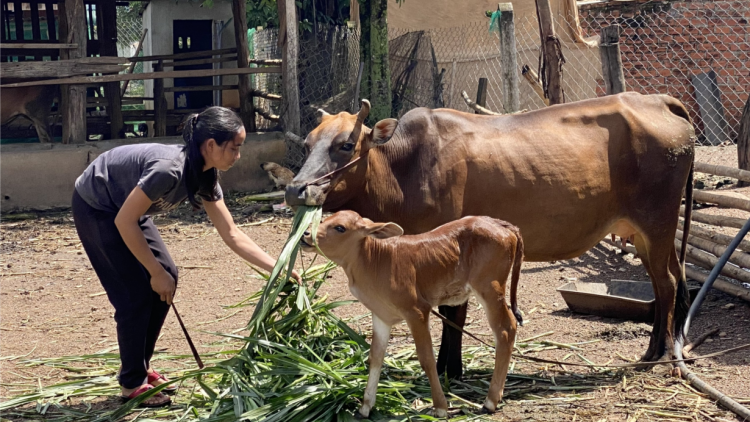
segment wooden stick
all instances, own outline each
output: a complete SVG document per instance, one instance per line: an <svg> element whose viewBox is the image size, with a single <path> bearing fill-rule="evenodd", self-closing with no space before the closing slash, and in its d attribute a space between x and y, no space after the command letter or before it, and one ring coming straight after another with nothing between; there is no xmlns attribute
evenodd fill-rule
<svg viewBox="0 0 750 422"><path fill-rule="evenodd" d="M216 50L209 50L185 53L149 56L137 57L133 57L129 58L130 61L139 62L148 61L169 60L186 59L190 58L209 57L219 55L237 53L237 49L233 47L229 48Z"/></svg>
<svg viewBox="0 0 750 422"><path fill-rule="evenodd" d="M165 87L163 92L183 92L206 91L229 90L235 90L239 87L236 85L206 85L204 86Z"/></svg>
<svg viewBox="0 0 750 422"><path fill-rule="evenodd" d="M148 28L144 28L136 48L135 52L133 56L136 57L138 56L143 46L143 42L148 31ZM126 80L121 88L121 96L125 95L127 88L130 82ZM126 73L128 74L132 74L136 65L136 62L131 62L129 67Z"/></svg>
<svg viewBox="0 0 750 422"><path fill-rule="evenodd" d="M124 74L100 76L80 77L46 80L0 85L1 88L32 86L57 85L65 85L69 84L73 85L89 83L99 83L132 80L163 79L168 78L184 78L214 76L248 74L281 73L280 67L264 67L262 68L222 69L207 69L183 71L175 71L153 72L137 74Z"/></svg>
<svg viewBox="0 0 750 422"><path fill-rule="evenodd" d="M304 146L304 139L297 135L289 131L288 130L285 134L286 139L288 139L296 143L301 146Z"/></svg>
<svg viewBox="0 0 750 422"><path fill-rule="evenodd" d="M734 236L730 236L715 232L693 225L692 225L690 229L690 234L708 240L712 241L721 245L728 246L732 241ZM750 252L750 241L742 240L739 245L738 248L743 251ZM680 222L681 224L685 221L680 218Z"/></svg>
<svg viewBox="0 0 750 422"><path fill-rule="evenodd" d="M737 208L746 211L750 211L750 200L723 195L702 190L694 190L693 197L696 202L704 202L716 204L728 208Z"/></svg>
<svg viewBox="0 0 750 422"><path fill-rule="evenodd" d="M750 290L725 281L720 279L716 279L712 287L723 292L746 301L750 303ZM704 284L709 274L706 274L692 267L686 266L685 271L686 275L691 278Z"/></svg>
<svg viewBox="0 0 750 422"><path fill-rule="evenodd" d="M280 116L272 114L268 111L259 107L256 110L257 113L266 119L274 122L278 122L280 120Z"/></svg>
<svg viewBox="0 0 750 422"><path fill-rule="evenodd" d="M702 250L709 252L719 258L726 250L727 246L720 245L714 242L691 235L688 235L688 243ZM746 268L750 268L750 255L740 251L734 250L728 261L740 267ZM682 240L685 234L680 230L676 230L676 238Z"/></svg>
<svg viewBox="0 0 750 422"><path fill-rule="evenodd" d="M255 90L252 90L252 95L258 97L260 97L271 100L282 100L282 96L277 94L274 94L257 90L253 89Z"/></svg>
<svg viewBox="0 0 750 422"><path fill-rule="evenodd" d="M693 210L691 220L703 223L723 227L728 227L741 229L744 225L746 219L734 217L729 217L707 214L699 211ZM680 216L684 217L685 206L680 207Z"/></svg>
<svg viewBox="0 0 750 422"><path fill-rule="evenodd" d="M522 75L527 81L531 86L540 99L544 102L545 106L549 106L549 99L544 97L544 91L538 76L535 71L527 65L522 66Z"/></svg>
<svg viewBox="0 0 750 422"><path fill-rule="evenodd" d="M710 270L715 266L718 261L718 258L693 246L688 244L686 248L687 254L687 259L691 262L702 267ZM732 265L726 265L721 269L721 274L740 281L750 283L750 272L745 271ZM675 245L678 252L681 250L681 241L675 239Z"/></svg>
<svg viewBox="0 0 750 422"><path fill-rule="evenodd" d="M706 173L719 176L729 177L746 182L750 182L750 171L725 166L696 162L694 164L694 170L698 172Z"/></svg>
<svg viewBox="0 0 750 422"><path fill-rule="evenodd" d="M693 341L691 341L688 345L684 346L683 350L683 354L688 353L695 348L701 345L706 339L715 334L719 331L719 328L715 328L704 333L697 338Z"/></svg>
<svg viewBox="0 0 750 422"><path fill-rule="evenodd" d="M164 63L164 67L187 66L191 65L195 65L217 63L235 61L237 60L235 53L230 55L223 56L216 58L205 58L192 60L178 61L170 61Z"/></svg>
<svg viewBox="0 0 750 422"><path fill-rule="evenodd" d="M468 106L480 114L487 115L501 115L501 114L490 110L483 107L470 99L466 92L462 90L461 95Z"/></svg>

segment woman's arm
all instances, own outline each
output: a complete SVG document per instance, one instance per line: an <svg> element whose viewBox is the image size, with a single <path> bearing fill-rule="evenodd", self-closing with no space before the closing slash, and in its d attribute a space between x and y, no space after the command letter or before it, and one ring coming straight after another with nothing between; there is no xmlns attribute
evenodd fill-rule
<svg viewBox="0 0 750 422"><path fill-rule="evenodd" d="M125 243L133 254L151 275L151 285L153 290L160 295L162 300L171 305L175 290L175 280L161 265L154 256L138 223L140 218L147 212L152 202L141 188L137 187L129 194L115 219L115 223Z"/></svg>
<svg viewBox="0 0 750 422"><path fill-rule="evenodd" d="M243 232L237 228L229 211L223 199L214 202L208 201L203 201L204 207L208 215L224 242L239 256L252 264L270 272L274 267L276 260L265 252ZM295 270L292 275L299 283L300 279Z"/></svg>

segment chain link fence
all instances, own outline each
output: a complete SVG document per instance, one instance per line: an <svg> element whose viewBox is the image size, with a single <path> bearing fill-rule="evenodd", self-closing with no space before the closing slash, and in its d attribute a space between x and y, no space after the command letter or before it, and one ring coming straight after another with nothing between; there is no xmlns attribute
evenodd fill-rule
<svg viewBox="0 0 750 422"><path fill-rule="evenodd" d="M141 4L146 2L131 2L126 6L118 5L117 10L117 52L119 57L134 57L139 42L144 29L143 25L143 21L140 15L137 11L144 6ZM143 80L134 80L129 82L125 94L126 97L144 97L144 84ZM132 73L143 73L143 62L137 62ZM137 56L143 56L142 49Z"/></svg>

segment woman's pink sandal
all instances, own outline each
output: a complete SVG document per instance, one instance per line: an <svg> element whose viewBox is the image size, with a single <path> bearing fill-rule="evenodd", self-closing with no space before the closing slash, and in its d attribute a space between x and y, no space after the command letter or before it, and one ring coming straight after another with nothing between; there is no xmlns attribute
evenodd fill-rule
<svg viewBox="0 0 750 422"><path fill-rule="evenodd" d="M157 381L162 381L162 383L170 381L166 377L160 374L156 370L151 370L153 371L147 374L147 382L152 384ZM161 390L168 393L174 393L177 389L177 385L170 385Z"/></svg>
<svg viewBox="0 0 750 422"><path fill-rule="evenodd" d="M153 408L166 406L171 404L171 398L164 394L160 392L147 399L138 406L142 407ZM126 402L136 398L142 394L156 387L150 384L145 384L140 387L127 396L121 396L122 400ZM149 403L148 400L159 399L158 401Z"/></svg>

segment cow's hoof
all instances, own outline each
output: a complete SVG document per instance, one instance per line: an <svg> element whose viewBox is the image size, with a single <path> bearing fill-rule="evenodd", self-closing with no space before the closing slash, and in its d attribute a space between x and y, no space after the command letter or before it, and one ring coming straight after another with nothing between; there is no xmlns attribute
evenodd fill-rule
<svg viewBox="0 0 750 422"><path fill-rule="evenodd" d="M434 408L429 412L430 416L431 416L439 418L447 418L448 414L447 409L442 409Z"/></svg>
<svg viewBox="0 0 750 422"><path fill-rule="evenodd" d="M482 414L494 414L497 407L496 403L493 403L488 397L485 401L481 411Z"/></svg>
<svg viewBox="0 0 750 422"><path fill-rule="evenodd" d="M364 419L368 419L371 408L367 405L363 405L355 415L355 418L358 420Z"/></svg>
<svg viewBox="0 0 750 422"><path fill-rule="evenodd" d="M675 378L682 378L681 374L681 370L680 368L675 366L672 370L671 375Z"/></svg>

